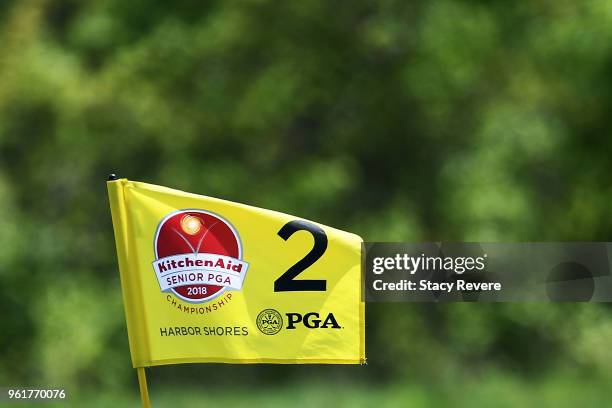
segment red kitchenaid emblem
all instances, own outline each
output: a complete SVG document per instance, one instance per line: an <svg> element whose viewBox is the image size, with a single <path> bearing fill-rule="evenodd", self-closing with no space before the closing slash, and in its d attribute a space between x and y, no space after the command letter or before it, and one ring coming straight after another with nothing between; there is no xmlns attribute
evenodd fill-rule
<svg viewBox="0 0 612 408"><path fill-rule="evenodd" d="M170 292L182 300L193 303L200 303L213 299L227 290L241 290L249 264L242 260L242 247L238 233L230 223L216 214L202 210L180 210L165 217L159 224L154 240L155 259L153 266L162 292Z"/></svg>

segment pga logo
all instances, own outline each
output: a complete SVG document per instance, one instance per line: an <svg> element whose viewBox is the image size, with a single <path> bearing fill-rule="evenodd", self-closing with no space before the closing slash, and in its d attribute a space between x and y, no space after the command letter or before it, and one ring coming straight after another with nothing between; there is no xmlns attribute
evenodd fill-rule
<svg viewBox="0 0 612 408"><path fill-rule="evenodd" d="M337 329L341 328L332 312L330 313L324 318L314 311L303 315L299 313L286 313L287 321L287 325L286 329L289 330L296 329L296 325L302 325L309 329L324 329L326 328Z"/></svg>
<svg viewBox="0 0 612 408"><path fill-rule="evenodd" d="M317 311L304 314L291 312L284 314L288 325L284 328L288 330L295 330L298 326L310 329L339 329L343 328L338 323L332 312L322 317ZM265 309L259 313L256 319L256 323L259 330L266 335L274 335L280 332L283 327L284 320L280 312L273 309Z"/></svg>

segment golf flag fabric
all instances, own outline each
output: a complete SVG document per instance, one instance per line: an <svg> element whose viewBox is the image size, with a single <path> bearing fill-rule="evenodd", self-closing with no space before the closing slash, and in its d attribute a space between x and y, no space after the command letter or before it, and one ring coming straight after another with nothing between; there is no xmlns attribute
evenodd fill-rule
<svg viewBox="0 0 612 408"><path fill-rule="evenodd" d="M132 362L134 367L182 363L214 362L229 363L322 363L349 364L365 362L364 307L362 294L361 237L286 214L140 182L119 179L107 182L114 229Z"/></svg>

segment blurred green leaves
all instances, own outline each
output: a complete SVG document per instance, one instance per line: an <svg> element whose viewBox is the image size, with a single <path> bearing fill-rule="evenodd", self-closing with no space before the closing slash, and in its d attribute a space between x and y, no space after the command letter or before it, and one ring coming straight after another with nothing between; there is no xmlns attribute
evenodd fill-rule
<svg viewBox="0 0 612 408"><path fill-rule="evenodd" d="M27 0L0 3L0 261L2 325L0 340L0 382L29 383L40 381L78 385L124 386L131 373L104 179L110 173L295 214L381 241L609 240L612 229L608 176L612 171L609 111L612 106L612 7L601 0L515 3L437 0L424 2L353 2L349 8L323 1L284 3L267 1L207 2ZM513 390L530 388L513 380L513 374L546 376L564 367L581 373L590 370L605 379L612 374L606 347L611 321L606 305L374 305L368 307L368 368L305 371L292 367L243 368L231 368L231 376L247 379L320 376L357 377L381 382L456 381L484 372L499 373L474 394L485 399L500 392L519 404L522 400ZM563 388L552 380L542 385L544 394ZM413 388L410 395L425 395L422 389ZM229 376L229 368L215 367Z"/></svg>

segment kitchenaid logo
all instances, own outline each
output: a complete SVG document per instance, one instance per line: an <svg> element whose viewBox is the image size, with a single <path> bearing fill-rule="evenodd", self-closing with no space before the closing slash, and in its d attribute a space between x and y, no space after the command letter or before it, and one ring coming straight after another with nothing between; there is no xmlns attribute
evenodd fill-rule
<svg viewBox="0 0 612 408"><path fill-rule="evenodd" d="M160 222L154 239L155 257L153 267L162 292L171 293L180 299L192 303L202 303L217 297L227 290L241 290L250 264L242 260L242 247L237 231L230 223L218 215L202 210L181 210L168 215ZM176 303L172 303L175 307L180 308ZM231 299L228 294L227 301Z"/></svg>
<svg viewBox="0 0 612 408"><path fill-rule="evenodd" d="M221 255L207 254L194 254L192 255L179 255L163 258L154 262L153 265L156 270L161 289L164 292L170 289L190 284L221 285L232 289L241 290L245 276L241 271L248 269L248 264L237 259Z"/></svg>

